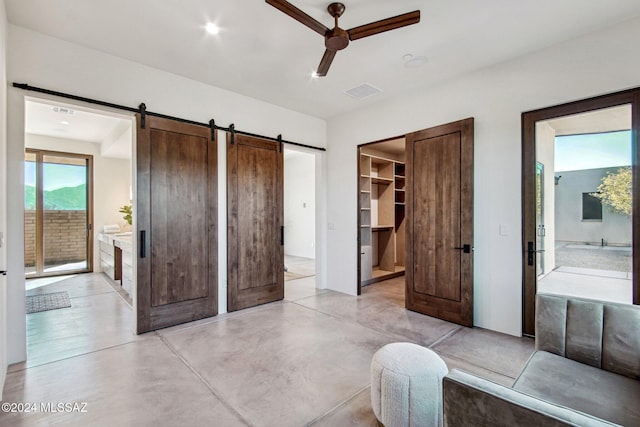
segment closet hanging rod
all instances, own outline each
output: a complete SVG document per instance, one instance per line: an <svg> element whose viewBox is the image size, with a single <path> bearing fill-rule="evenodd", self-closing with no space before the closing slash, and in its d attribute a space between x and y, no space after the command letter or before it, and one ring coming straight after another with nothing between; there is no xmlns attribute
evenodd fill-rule
<svg viewBox="0 0 640 427"><path fill-rule="evenodd" d="M173 120L181 122L210 128L227 132L232 132L244 135L283 143L291 145L321 151L326 151L326 148L313 146L286 140L276 137L271 137L244 131L229 127L223 127L210 123L203 123L164 114L147 111L145 109L145 115ZM138 113L140 109L94 99L32 86L28 84L14 82L12 86L19 89L36 92L59 97L88 103L131 112Z"/></svg>

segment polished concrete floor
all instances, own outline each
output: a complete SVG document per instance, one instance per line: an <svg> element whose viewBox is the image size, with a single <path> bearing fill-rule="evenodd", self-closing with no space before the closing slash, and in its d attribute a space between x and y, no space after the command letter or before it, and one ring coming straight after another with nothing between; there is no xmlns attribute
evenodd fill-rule
<svg viewBox="0 0 640 427"><path fill-rule="evenodd" d="M285 273L285 281L293 280L306 277L313 276L315 275L315 259L308 258L290 255L285 255L285 266L287 270Z"/></svg>
<svg viewBox="0 0 640 427"><path fill-rule="evenodd" d="M304 426L376 426L370 403L369 364L374 352L387 343L401 341L414 342L431 348L443 358L449 367L462 369L509 386L533 350L533 341L479 329L470 329L405 310L403 277L365 287L360 298L325 290L316 290L313 277L286 282L285 300L137 336L128 331L132 311L118 295L101 285L102 275L77 276L54 284L56 290L69 289L73 304L71 308L29 315L29 359L26 364L12 365L4 387L3 402L79 403L84 412L0 413L0 425L131 426L153 425L158 426Z"/></svg>

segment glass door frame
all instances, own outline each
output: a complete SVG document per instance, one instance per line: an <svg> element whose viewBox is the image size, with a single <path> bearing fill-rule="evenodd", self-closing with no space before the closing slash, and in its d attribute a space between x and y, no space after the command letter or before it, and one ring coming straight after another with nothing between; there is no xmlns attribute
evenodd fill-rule
<svg viewBox="0 0 640 427"><path fill-rule="evenodd" d="M522 335L535 336L535 300L537 289L536 259L537 255L535 245L537 229L536 225L535 192L536 144L536 122L623 105L631 105L632 171L632 237L633 305L640 305L640 87L623 91L522 113L521 119L522 129L522 250L523 254L522 273Z"/></svg>
<svg viewBox="0 0 640 427"><path fill-rule="evenodd" d="M88 273L93 271L93 160L93 156L86 154L62 152L30 148L25 148L25 156L27 153L35 155L36 159L36 236L35 240L36 252L35 258L36 270L35 274L24 275L27 278L37 278L82 273ZM85 229L87 230L86 237L86 268L74 269L59 271L45 272L44 257L44 193L43 189L44 173L44 156L64 157L84 160L86 165L86 220Z"/></svg>

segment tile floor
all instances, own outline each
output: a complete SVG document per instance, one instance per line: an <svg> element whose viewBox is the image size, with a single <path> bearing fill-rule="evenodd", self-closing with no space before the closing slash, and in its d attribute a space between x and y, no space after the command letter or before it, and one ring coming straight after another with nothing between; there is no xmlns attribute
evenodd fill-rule
<svg viewBox="0 0 640 427"><path fill-rule="evenodd" d="M51 285L52 290L68 289L72 299L72 308L29 315L29 359L27 363L11 366L4 388L3 402L87 402L85 413L0 413L0 425L30 426L34 425L97 426L127 425L184 426L273 426L376 426L376 421L370 406L369 364L374 351L389 342L408 341L428 346L441 355L449 367L463 369L509 386L533 350L533 341L479 329L470 329L404 310L404 280L399 278L366 287L359 298L325 290L316 290L313 277L286 282L285 300L137 336L128 330L132 310L116 293L101 284L106 279L99 274L77 276Z"/></svg>

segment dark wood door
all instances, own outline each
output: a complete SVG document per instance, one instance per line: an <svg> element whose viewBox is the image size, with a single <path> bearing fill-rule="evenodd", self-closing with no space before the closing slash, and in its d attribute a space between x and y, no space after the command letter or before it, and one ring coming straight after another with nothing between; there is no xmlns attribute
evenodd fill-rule
<svg viewBox="0 0 640 427"><path fill-rule="evenodd" d="M209 128L160 118L147 116L144 129L138 115L137 144L137 202L135 211L139 244L137 258L137 332L141 333L202 318L217 315L217 143Z"/></svg>
<svg viewBox="0 0 640 427"><path fill-rule="evenodd" d="M228 227L228 312L283 299L284 295L283 197L283 160L282 145L277 142L236 134L227 134L227 171Z"/></svg>
<svg viewBox="0 0 640 427"><path fill-rule="evenodd" d="M471 118L406 135L406 171L407 175L406 194L406 258L406 307L411 310L467 326L473 326L473 119Z"/></svg>

